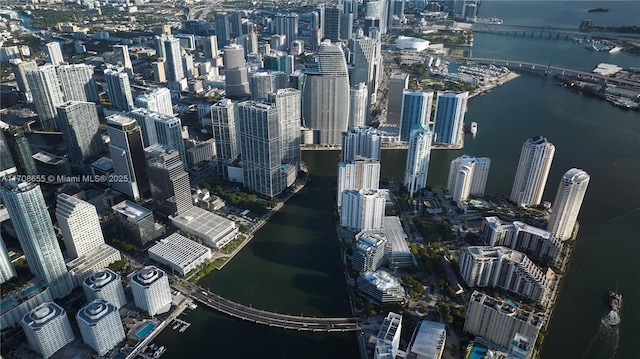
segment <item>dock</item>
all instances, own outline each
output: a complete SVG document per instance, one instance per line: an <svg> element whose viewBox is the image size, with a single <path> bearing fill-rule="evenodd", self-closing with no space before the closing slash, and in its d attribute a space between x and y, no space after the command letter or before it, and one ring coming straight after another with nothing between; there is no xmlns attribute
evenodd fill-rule
<svg viewBox="0 0 640 359"><path fill-rule="evenodd" d="M191 323L182 320L178 318L175 318L170 324L173 330L178 330L181 334L185 331L190 327Z"/></svg>

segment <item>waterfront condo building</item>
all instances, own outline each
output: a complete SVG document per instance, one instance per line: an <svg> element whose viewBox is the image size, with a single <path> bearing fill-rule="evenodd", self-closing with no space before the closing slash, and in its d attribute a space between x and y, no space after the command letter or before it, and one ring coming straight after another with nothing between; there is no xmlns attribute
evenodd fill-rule
<svg viewBox="0 0 640 359"><path fill-rule="evenodd" d="M64 97L55 67L48 64L38 67L25 69L25 76L31 92L40 124L43 129L59 129L56 106L64 103Z"/></svg>
<svg viewBox="0 0 640 359"><path fill-rule="evenodd" d="M497 299L476 291L474 291L469 302L467 313L464 325L464 332L473 335L482 337L500 346L506 350L517 333L529 337L534 344L544 323L544 318L540 315L517 308L508 302Z"/></svg>
<svg viewBox="0 0 640 359"><path fill-rule="evenodd" d="M554 237L552 232L532 226L520 221L508 222L503 222L497 217L493 216L483 217L483 219L480 230L480 237L486 243L491 246L504 246L521 252L544 265L559 266L563 247L562 241Z"/></svg>
<svg viewBox="0 0 640 359"><path fill-rule="evenodd" d="M38 306L23 316L20 324L24 331L31 349L39 353L46 359L50 357L60 349L70 343L75 339L67 314L63 308L53 302L47 302Z"/></svg>
<svg viewBox="0 0 640 359"><path fill-rule="evenodd" d="M510 200L521 207L536 206L540 204L555 151L555 146L542 136L537 136L526 140L523 145L511 193Z"/></svg>
<svg viewBox="0 0 640 359"><path fill-rule="evenodd" d="M483 196L484 194L490 166L490 158L480 158L464 155L451 161L447 186L447 189L454 199L459 205L463 203L468 199L470 195L479 196Z"/></svg>
<svg viewBox="0 0 640 359"><path fill-rule="evenodd" d="M120 275L107 268L105 268L87 277L82 283L83 290L88 303L96 299L102 299L108 301L119 309L123 307L127 302Z"/></svg>
<svg viewBox="0 0 640 359"><path fill-rule="evenodd" d="M125 339L125 335L123 325L117 307L113 304L103 299L95 299L79 310L76 315L77 321L83 341L97 352L99 356L103 356Z"/></svg>
<svg viewBox="0 0 640 359"><path fill-rule="evenodd" d="M68 273L60 247L39 185L35 183L6 181L0 189L3 201L9 214L21 247L24 252L31 272L38 278L50 286L54 298L61 298L69 294L73 287L72 277Z"/></svg>
<svg viewBox="0 0 640 359"><path fill-rule="evenodd" d="M305 126L314 130L317 135L313 142L322 145L340 145L342 133L347 130L350 110L349 81L347 68L344 54L340 46L325 40L319 47L317 61L317 69L308 70L303 89L303 117Z"/></svg>
<svg viewBox="0 0 640 359"><path fill-rule="evenodd" d="M353 160L357 157L363 157L371 159L380 159L381 147L381 136L375 128L369 127L359 127L357 128L351 128L347 131L342 133L341 161L347 163Z"/></svg>
<svg viewBox="0 0 640 359"><path fill-rule="evenodd" d="M415 127L428 127L430 123L432 103L433 101L433 92L426 92L414 90L403 90L403 95L400 124L400 141L409 142L411 133Z"/></svg>
<svg viewBox="0 0 640 359"><path fill-rule="evenodd" d="M346 162L340 162L338 165L337 201L338 209L342 204L342 195L344 191L353 189L357 190L364 189L372 189L376 190L379 188L380 166L379 160L356 156L355 159Z"/></svg>
<svg viewBox="0 0 640 359"><path fill-rule="evenodd" d="M500 288L529 298L543 305L547 303L556 275L549 268L546 273L538 267L522 253L505 247L471 246L462 248L460 256L460 274L469 287L483 287Z"/></svg>
<svg viewBox="0 0 640 359"><path fill-rule="evenodd" d="M133 293L134 301L137 307L146 312L152 316L163 313L169 310L171 303L171 289L169 285L168 277L164 271L154 266L147 266L131 275L130 283Z"/></svg>
<svg viewBox="0 0 640 359"><path fill-rule="evenodd" d="M103 152L103 142L100 134L98 113L94 102L86 102L70 101L57 106L58 120L68 152L69 159L72 165L81 166L89 162L94 159Z"/></svg>
<svg viewBox="0 0 640 359"><path fill-rule="evenodd" d="M275 91L269 94L267 98L268 102L274 105L279 113L280 133L282 157L282 163L296 168L296 172L300 169L301 155L300 151L301 137L300 127L301 123L301 91L293 88L286 88Z"/></svg>
<svg viewBox="0 0 640 359"><path fill-rule="evenodd" d="M468 92L457 93L448 91L438 91L434 119L434 143L461 147L464 139L463 134L464 117L467 109Z"/></svg>
<svg viewBox="0 0 640 359"><path fill-rule="evenodd" d="M357 240L354 246L354 251L352 257L352 263L353 269L357 272L375 271L384 264L387 250L387 240L385 234L378 232L361 232L356 236Z"/></svg>
<svg viewBox="0 0 640 359"><path fill-rule="evenodd" d="M350 88L350 109L348 125L349 128L360 127L365 126L368 115L368 90L366 85L362 81L355 86Z"/></svg>
<svg viewBox="0 0 640 359"><path fill-rule="evenodd" d="M425 126L420 126L413 130L410 138L405 169L404 185L407 189L411 197L420 190L426 187L427 178L431 147L432 136L430 130Z"/></svg>
<svg viewBox="0 0 640 359"><path fill-rule="evenodd" d="M150 188L148 174L144 152L144 146L140 128L135 119L117 114L107 117L107 128L110 139L109 148L110 153L113 164L114 173L120 179L112 184L113 188L118 191L128 195L135 200L139 200L142 197L148 197L150 193Z"/></svg>
<svg viewBox="0 0 640 359"><path fill-rule="evenodd" d="M395 358L399 350L400 338L402 326L402 315L390 311L382 323L376 338L376 342L374 352L374 359L391 359Z"/></svg>
<svg viewBox="0 0 640 359"><path fill-rule="evenodd" d="M570 168L563 176L561 181L553 204L551 216L549 220L547 230L551 232L558 240L564 241L571 238L584 197L591 177L585 171L575 168Z"/></svg>
<svg viewBox="0 0 640 359"><path fill-rule="evenodd" d="M385 211L385 197L379 190L371 189L363 189L359 190L353 189L351 190L346 190L342 192L342 205L340 213L340 225L356 232L364 230L381 230L383 227L383 219Z"/></svg>
<svg viewBox="0 0 640 359"><path fill-rule="evenodd" d="M385 271L379 270L377 271L369 271L357 278L357 287L360 292L367 297L372 299L379 303L396 302L405 302L406 294L404 289L397 279L387 272Z"/></svg>

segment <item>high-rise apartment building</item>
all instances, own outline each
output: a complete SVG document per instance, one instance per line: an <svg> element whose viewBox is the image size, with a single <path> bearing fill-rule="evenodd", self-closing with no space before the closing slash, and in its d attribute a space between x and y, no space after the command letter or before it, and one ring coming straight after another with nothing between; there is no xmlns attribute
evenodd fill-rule
<svg viewBox="0 0 640 359"><path fill-rule="evenodd" d="M192 200L188 173L184 170L184 166L177 151L171 148L157 144L145 148L149 178L150 179L151 191L155 204L157 210L164 214L175 216L182 214L192 206Z"/></svg>
<svg viewBox="0 0 640 359"><path fill-rule="evenodd" d="M80 166L95 158L102 153L103 144L99 128L99 121L95 103L91 102L86 102L70 101L57 106L58 119L67 147L69 158L72 164Z"/></svg>
<svg viewBox="0 0 640 359"><path fill-rule="evenodd" d="M342 192L342 204L340 214L340 225L356 232L364 230L381 230L383 227L383 219L385 211L385 205L386 201L384 195L379 190L372 189L355 190L346 190Z"/></svg>
<svg viewBox="0 0 640 359"><path fill-rule="evenodd" d="M404 184L408 191L411 197L418 191L426 187L427 178L431 147L432 135L428 128L424 127L416 127L411 133L405 169L405 173Z"/></svg>
<svg viewBox="0 0 640 359"><path fill-rule="evenodd" d="M512 189L511 193L510 200L521 207L536 206L540 204L555 151L555 146L542 136L536 136L525 141L523 145Z"/></svg>
<svg viewBox="0 0 640 359"><path fill-rule="evenodd" d="M204 37L202 41L203 45L203 51L206 59L212 60L218 57L219 56L218 51L218 45L217 36L215 35L209 35L211 36Z"/></svg>
<svg viewBox="0 0 640 359"><path fill-rule="evenodd" d="M25 69L25 75L31 91L40 123L43 128L50 129L59 129L56 107L64 102L64 99L59 80L54 66L49 64L34 68L29 68Z"/></svg>
<svg viewBox="0 0 640 359"><path fill-rule="evenodd" d="M15 269L12 263L5 244L0 233L0 284L3 284L10 279L17 276Z"/></svg>
<svg viewBox="0 0 640 359"><path fill-rule="evenodd" d="M59 65L56 70L59 77L61 87L66 101L75 101L100 103L96 84L93 77L94 73L94 67L86 64Z"/></svg>
<svg viewBox="0 0 640 359"><path fill-rule="evenodd" d="M318 67L317 71L308 71L303 90L303 117L306 126L317 131L317 141L313 142L323 145L336 145L341 143L342 132L347 131L349 116L349 81L345 58L342 50L339 45L323 42L319 47L317 62Z"/></svg>
<svg viewBox="0 0 640 359"><path fill-rule="evenodd" d="M164 42L164 46L166 54L165 61L167 65L166 68L167 69L166 74L167 80L172 81L181 81L184 77L184 73L182 61L182 52L180 44L180 39L173 37L168 37Z"/></svg>
<svg viewBox="0 0 640 359"><path fill-rule="evenodd" d="M324 8L324 38L329 40L333 42L339 42L341 39L340 33L342 16L342 8L334 5Z"/></svg>
<svg viewBox="0 0 640 359"><path fill-rule="evenodd" d="M157 112L164 115L173 116L173 108L170 91L166 88L159 87L147 90L144 94L138 95L135 99L135 106L147 109L150 111Z"/></svg>
<svg viewBox="0 0 640 359"><path fill-rule="evenodd" d="M298 30L298 15L294 13L287 14L276 14L274 19L275 25L275 34L285 35L286 39L286 48L288 49L291 42L297 40Z"/></svg>
<svg viewBox="0 0 640 359"><path fill-rule="evenodd" d="M103 299L113 304L119 309L123 307L127 302L120 275L107 268L105 268L84 279L82 286L87 301L90 302L96 299Z"/></svg>
<svg viewBox="0 0 640 359"><path fill-rule="evenodd" d="M58 66L64 63L63 55L61 49L60 43L56 41L50 42L45 45L45 49L50 62L54 66Z"/></svg>
<svg viewBox="0 0 640 359"><path fill-rule="evenodd" d="M14 163L19 174L28 174L35 175L37 172L28 140L25 135L23 130L19 127L11 126L11 127L0 129L0 142L4 141L4 148L1 143L2 152L0 156L2 160L2 167L5 167L5 163L13 162ZM3 170L0 167L0 172Z"/></svg>
<svg viewBox="0 0 640 359"><path fill-rule="evenodd" d="M179 153L181 162L186 166L186 152L182 135L181 119L172 115L164 115L157 112L150 111L144 108L138 108L128 113L128 116L135 119L140 127L145 147L151 146L157 143L174 149Z"/></svg>
<svg viewBox="0 0 640 359"><path fill-rule="evenodd" d="M218 46L223 47L230 44L231 36L231 32L230 25L229 14L225 12L218 12L214 15L214 19L215 31L218 42Z"/></svg>
<svg viewBox="0 0 640 359"><path fill-rule="evenodd" d="M215 104L211 106L210 117L211 115L211 130L216 146L216 150L218 161L218 173L222 173L224 178L228 178L228 175L223 172L223 165L226 161L228 163L236 160L240 153L240 143L236 120L236 110L233 102L229 99L222 99Z"/></svg>
<svg viewBox="0 0 640 359"><path fill-rule="evenodd" d="M400 338L402 326L402 315L390 311L382 324L376 338L376 345L374 351L374 359L384 359L395 358L397 355L399 350Z"/></svg>
<svg viewBox="0 0 640 359"><path fill-rule="evenodd" d="M407 142L410 140L411 133L416 126L421 127L426 127L430 124L431 112L433 97L433 92L426 92L414 90L403 90L403 95L401 115L400 126L400 140Z"/></svg>
<svg viewBox="0 0 640 359"><path fill-rule="evenodd" d="M136 306L152 316L163 313L169 310L171 302L171 289L169 285L168 277L164 271L154 266L147 266L142 269L134 273L130 278L130 283L133 293L133 295Z"/></svg>
<svg viewBox="0 0 640 359"><path fill-rule="evenodd" d="M301 121L301 91L290 88L280 89L268 95L268 102L274 104L279 113L281 147L282 153L281 163L296 167L296 173L300 169L301 155L300 151L301 135L300 131Z"/></svg>
<svg viewBox="0 0 640 359"><path fill-rule="evenodd" d="M117 114L107 117L107 128L110 139L109 149L113 163L114 173L120 179L112 184L113 188L132 197L133 199L137 200L150 194L150 188L145 158L143 141L140 129L135 119Z"/></svg>
<svg viewBox="0 0 640 359"><path fill-rule="evenodd" d="M448 91L437 91L437 97L434 118L434 142L447 145L462 146L464 138L463 133L464 117L467 110L467 106L468 92L457 93Z"/></svg>
<svg viewBox="0 0 640 359"><path fill-rule="evenodd" d="M104 76L110 101L111 101L111 106L124 111L131 111L134 107L134 105L132 93L128 75L124 72L120 72L114 69L106 69L104 72Z"/></svg>
<svg viewBox="0 0 640 359"><path fill-rule="evenodd" d="M119 67L124 68L125 72L131 76L133 76L133 67L130 58L129 52L128 45L121 44L113 45L113 54L111 59L111 63Z"/></svg>
<svg viewBox="0 0 640 359"><path fill-rule="evenodd" d="M367 120L368 114L368 100L369 92L367 87L364 82L360 82L354 87L350 88L350 109L348 125L349 128L360 127L365 126Z"/></svg>
<svg viewBox="0 0 640 359"><path fill-rule="evenodd" d="M19 59L10 59L9 61L21 95L21 99L29 103L33 101L33 97L30 88L26 75L26 69L32 69L37 68L37 64L34 60L28 61L23 61Z"/></svg>
<svg viewBox="0 0 640 359"><path fill-rule="evenodd" d="M39 279L48 284L55 299L67 296L72 289L73 285L65 264L47 208L44 198L39 185L32 183L7 181L0 189L4 203L8 211L22 249L25 254L31 272Z"/></svg>
<svg viewBox="0 0 640 359"><path fill-rule="evenodd" d="M389 84L386 124L399 126L402 112L402 106L404 94L404 90L408 88L409 79L409 75L405 73L392 73L390 77Z"/></svg>
<svg viewBox="0 0 640 359"><path fill-rule="evenodd" d="M537 339L539 333L544 323L544 319L542 315L534 313L515 307L511 302L497 299L476 291L474 291L469 302L463 332L482 337L504 348L508 347L510 343L517 333L531 338L534 343Z"/></svg>
<svg viewBox="0 0 640 359"><path fill-rule="evenodd" d="M53 302L46 302L36 307L24 315L20 323L24 331L31 349L39 353L46 359L71 342L75 339L67 314L63 308Z"/></svg>
<svg viewBox="0 0 640 359"><path fill-rule="evenodd" d="M265 101L268 97L269 94L288 87L289 75L283 72L277 71L261 71L253 73L250 77L250 86L251 98L256 101Z"/></svg>
<svg viewBox="0 0 640 359"><path fill-rule="evenodd" d="M345 163L355 159L358 156L374 159L380 159L381 147L381 136L375 128L369 127L364 127L360 128L351 128L342 134L342 141L341 160Z"/></svg>
<svg viewBox="0 0 640 359"><path fill-rule="evenodd" d="M388 243L386 238L382 233L368 232L362 232L357 239L354 247L354 251L352 257L352 263L353 269L357 272L361 272L374 271L381 267L385 261L385 256Z"/></svg>
<svg viewBox="0 0 640 359"><path fill-rule="evenodd" d="M350 48L353 54L353 70L351 76L351 83L355 85L360 82L364 82L368 86L369 95L368 104L375 103L375 100L382 74L383 64L382 66L381 41L365 36L361 28L355 32L355 38L350 41Z"/></svg>
<svg viewBox="0 0 640 359"><path fill-rule="evenodd" d="M103 356L125 339L125 335L121 319L117 307L113 304L103 299L97 299L92 301L78 311L76 315L77 321L83 341L97 352L99 356Z"/></svg>
<svg viewBox="0 0 640 359"><path fill-rule="evenodd" d="M468 199L470 195L479 196L483 196L485 191L490 165L490 159L484 157L478 158L471 156L464 155L451 161L447 185L447 189L452 196L454 201L458 202L458 204L462 204Z"/></svg>
<svg viewBox="0 0 640 359"><path fill-rule="evenodd" d="M338 165L337 203L338 208L340 208L342 204L342 195L345 190L350 190L371 189L376 190L379 188L380 168L380 160L363 157L356 157L355 159L345 162L340 162Z"/></svg>
<svg viewBox="0 0 640 359"><path fill-rule="evenodd" d="M514 250L499 246L495 247L483 246L471 246L462 248L460 255L460 274L469 287L483 287L500 288L528 298L541 304L545 305L549 299L555 277L552 270L548 269L546 273L537 266L524 254Z"/></svg>
<svg viewBox="0 0 640 359"><path fill-rule="evenodd" d="M17 168L11 154L9 150L7 141L5 138L5 134L3 130L0 130L0 176L4 177L10 174L17 173Z"/></svg>
<svg viewBox="0 0 640 359"><path fill-rule="evenodd" d="M57 202L55 214L58 222L69 257L73 259L84 255L91 252L105 243L99 220L95 206L78 198L62 193L57 196Z"/></svg>
<svg viewBox="0 0 640 359"><path fill-rule="evenodd" d="M246 99L251 95L250 93L248 77L248 72L245 63L244 49L241 45L232 44L224 47L224 52L225 88L226 96L232 99Z"/></svg>
<svg viewBox="0 0 640 359"><path fill-rule="evenodd" d="M571 238L584 197L591 177L583 170L575 168L570 168L563 176L561 181L553 204L551 216L549 220L547 230L553 233L555 237L563 241Z"/></svg>

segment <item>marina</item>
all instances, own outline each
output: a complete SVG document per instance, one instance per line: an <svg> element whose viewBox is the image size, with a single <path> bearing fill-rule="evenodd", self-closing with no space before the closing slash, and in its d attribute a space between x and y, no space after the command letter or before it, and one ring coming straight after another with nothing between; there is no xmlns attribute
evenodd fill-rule
<svg viewBox="0 0 640 359"><path fill-rule="evenodd" d="M173 330L177 330L181 333L185 332L191 325L191 323L182 320L178 318L175 318L170 324Z"/></svg>
<svg viewBox="0 0 640 359"><path fill-rule="evenodd" d="M167 349L163 346L157 346L156 344L152 344L147 347L146 346L142 348L136 357L136 359L156 359L160 357L166 350Z"/></svg>

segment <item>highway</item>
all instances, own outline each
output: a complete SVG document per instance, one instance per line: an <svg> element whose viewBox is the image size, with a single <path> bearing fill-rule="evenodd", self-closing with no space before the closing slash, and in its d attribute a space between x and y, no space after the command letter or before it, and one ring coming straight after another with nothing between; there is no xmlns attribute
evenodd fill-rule
<svg viewBox="0 0 640 359"><path fill-rule="evenodd" d="M265 311L240 304L224 298L201 287L193 284L182 281L174 286L175 287L199 302L215 310L240 319L268 326L301 331L324 332L341 332L360 331L362 320L359 318L323 318L296 316Z"/></svg>

